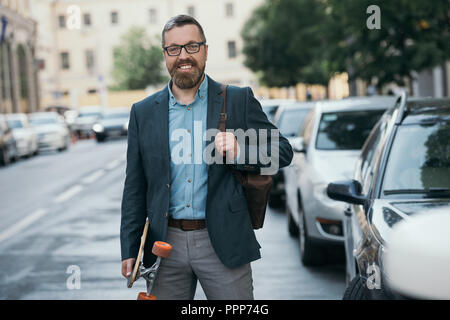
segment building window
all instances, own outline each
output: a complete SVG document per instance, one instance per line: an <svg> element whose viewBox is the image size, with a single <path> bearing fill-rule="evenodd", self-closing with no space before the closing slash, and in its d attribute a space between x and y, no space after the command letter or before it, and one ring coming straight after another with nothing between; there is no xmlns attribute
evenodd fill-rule
<svg viewBox="0 0 450 320"><path fill-rule="evenodd" d="M69 53L67 52L63 52L60 54L61 60L61 69L66 70L68 70L70 68L69 57Z"/></svg>
<svg viewBox="0 0 450 320"><path fill-rule="evenodd" d="M188 16L189 15L193 17L195 17L195 10L194 6L189 6L187 9Z"/></svg>
<svg viewBox="0 0 450 320"><path fill-rule="evenodd" d="M94 54L93 50L86 50L86 66L89 71L92 71L94 69L95 63L94 58Z"/></svg>
<svg viewBox="0 0 450 320"><path fill-rule="evenodd" d="M155 24L153 23L157 23L157 10L152 8L152 9L149 10L149 19L150 23Z"/></svg>
<svg viewBox="0 0 450 320"><path fill-rule="evenodd" d="M234 13L234 10L233 3L226 3L225 8L226 13L226 17L233 17Z"/></svg>
<svg viewBox="0 0 450 320"><path fill-rule="evenodd" d="M91 15L87 13L83 15L83 21L85 26L90 26L92 25L91 16Z"/></svg>
<svg viewBox="0 0 450 320"><path fill-rule="evenodd" d="M119 23L118 19L119 21L118 13L117 11L113 11L112 13L111 11L111 24L113 25L117 25Z"/></svg>
<svg viewBox="0 0 450 320"><path fill-rule="evenodd" d="M66 26L66 17L63 15L59 15L58 18L58 24L60 28L65 28Z"/></svg>
<svg viewBox="0 0 450 320"><path fill-rule="evenodd" d="M228 58L235 58L237 56L236 47L236 42L234 41L228 41L227 45L228 49Z"/></svg>

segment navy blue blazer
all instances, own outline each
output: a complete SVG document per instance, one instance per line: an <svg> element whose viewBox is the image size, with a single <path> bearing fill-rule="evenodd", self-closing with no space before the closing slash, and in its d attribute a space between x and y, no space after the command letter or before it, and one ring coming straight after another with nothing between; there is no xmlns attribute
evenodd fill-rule
<svg viewBox="0 0 450 320"><path fill-rule="evenodd" d="M151 252L154 241L165 241L167 233L170 186L170 162L168 123L168 106L169 96L167 85L164 89L133 105L131 110L128 131L127 164L121 211L121 220L120 235L122 260L136 257L139 249L140 241L146 218L151 221L144 251L144 265L148 267L155 263L156 257ZM230 166L243 170L260 170L264 165L258 159L258 163L249 165L212 164L208 165L208 176L206 208L206 222L212 245L221 262L229 268L237 267L260 258L260 247L251 224L243 189L230 170ZM227 114L226 125L227 129L276 129L264 113L259 102L255 99L250 88L242 88L229 86L227 92ZM207 129L218 127L223 100L220 84L208 77L208 98ZM279 138L279 168L286 166L292 161L293 153L289 142L280 133ZM247 145L240 152L246 152Z"/></svg>

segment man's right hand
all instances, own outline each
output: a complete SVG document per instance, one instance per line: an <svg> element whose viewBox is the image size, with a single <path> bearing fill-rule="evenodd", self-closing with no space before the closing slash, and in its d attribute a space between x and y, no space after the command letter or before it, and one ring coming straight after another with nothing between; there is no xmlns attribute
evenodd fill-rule
<svg viewBox="0 0 450 320"><path fill-rule="evenodd" d="M122 274L125 278L129 278L131 276L136 259L134 258L130 258L122 261Z"/></svg>

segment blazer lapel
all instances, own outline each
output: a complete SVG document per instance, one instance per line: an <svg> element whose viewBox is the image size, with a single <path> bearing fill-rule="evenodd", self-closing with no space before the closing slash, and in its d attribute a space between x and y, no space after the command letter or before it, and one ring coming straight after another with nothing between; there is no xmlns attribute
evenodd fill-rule
<svg viewBox="0 0 450 320"><path fill-rule="evenodd" d="M220 84L213 80L208 76L208 98L207 121L207 129L218 129L220 114L223 102L223 97L220 96L221 91ZM210 169L211 165L207 165L208 174ZM213 137L209 143L214 143L214 137ZM215 153L214 150L213 157Z"/></svg>
<svg viewBox="0 0 450 320"><path fill-rule="evenodd" d="M165 146L166 150L163 155L167 158L168 162L170 158L169 131L168 125L169 119L169 112L168 114L169 106L169 98L168 87L166 86L161 92L155 101L156 103L156 107L154 111L155 123L156 126L159 126L158 133L162 146Z"/></svg>

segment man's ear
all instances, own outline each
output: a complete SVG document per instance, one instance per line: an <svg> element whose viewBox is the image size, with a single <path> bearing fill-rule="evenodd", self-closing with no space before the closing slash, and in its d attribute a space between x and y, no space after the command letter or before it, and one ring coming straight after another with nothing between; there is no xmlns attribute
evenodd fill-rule
<svg viewBox="0 0 450 320"><path fill-rule="evenodd" d="M205 45L205 52L206 56L205 57L205 62L207 60L208 56L208 45Z"/></svg>

